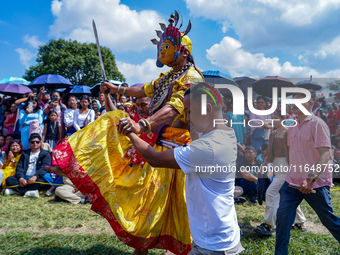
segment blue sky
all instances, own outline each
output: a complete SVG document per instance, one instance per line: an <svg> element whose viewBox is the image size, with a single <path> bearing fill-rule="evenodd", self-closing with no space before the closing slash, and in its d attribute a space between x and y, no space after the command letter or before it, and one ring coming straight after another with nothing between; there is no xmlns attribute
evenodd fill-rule
<svg viewBox="0 0 340 255"><path fill-rule="evenodd" d="M231 0L175 0L171 1L93 0L56 0L52 1L42 0L27 1L20 0L2 2L3 11L0 16L0 79L11 76L22 77L27 67L35 64L38 46L45 44L51 39L63 38L87 42L95 42L90 21L95 18L101 44L110 48L115 56L119 69L125 76L129 84L149 81L168 68L159 69L155 66L156 48L149 40L156 37L155 29L159 29L159 22L167 23L169 16L175 9L184 16L184 28L190 18L192 22L192 30L189 35L193 42L193 55L197 66L202 70L219 70L234 77L244 75L256 77L263 77L269 75L277 75L289 78L306 78L312 75L316 78L336 78L340 76L340 0L249 0L245 1Z"/></svg>

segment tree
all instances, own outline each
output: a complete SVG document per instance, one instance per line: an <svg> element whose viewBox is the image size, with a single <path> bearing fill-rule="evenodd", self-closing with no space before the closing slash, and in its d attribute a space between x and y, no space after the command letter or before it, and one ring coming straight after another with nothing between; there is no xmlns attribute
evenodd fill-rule
<svg viewBox="0 0 340 255"><path fill-rule="evenodd" d="M78 43L80 42L60 39L58 40L50 40L48 44L39 47L38 55L36 60L38 64L30 67L25 73L24 78L31 81L38 76L45 74L59 74L70 80L71 83L75 85L86 85L91 86L103 80L96 44ZM121 81L125 81L124 76L119 72L115 62L115 58L111 51L106 47L101 47L101 52L104 64L107 79L112 79Z"/></svg>
<svg viewBox="0 0 340 255"><path fill-rule="evenodd" d="M334 80L336 81L329 82L327 83L326 88L327 88L333 91L339 91L340 89L340 80Z"/></svg>

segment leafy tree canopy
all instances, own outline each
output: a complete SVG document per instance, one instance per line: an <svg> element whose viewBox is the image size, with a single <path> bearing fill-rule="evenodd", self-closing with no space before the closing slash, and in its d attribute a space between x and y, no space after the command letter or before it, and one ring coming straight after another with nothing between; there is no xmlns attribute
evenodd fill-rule
<svg viewBox="0 0 340 255"><path fill-rule="evenodd" d="M30 67L25 73L24 78L31 81L40 75L49 74L59 74L70 80L71 83L75 85L86 85L91 86L103 80L96 44L80 43L76 41L67 41L63 39L57 40L50 40L48 44L39 47L38 55L36 60L38 64ZM115 62L115 58L111 51L106 47L101 47L101 52L104 64L107 79L119 80L120 81L125 81L124 76L119 72Z"/></svg>

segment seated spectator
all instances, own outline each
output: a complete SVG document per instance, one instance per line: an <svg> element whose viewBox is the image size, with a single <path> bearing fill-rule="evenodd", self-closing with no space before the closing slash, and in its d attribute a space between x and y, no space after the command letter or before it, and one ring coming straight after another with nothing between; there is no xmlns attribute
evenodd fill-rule
<svg viewBox="0 0 340 255"><path fill-rule="evenodd" d="M22 153L22 148L21 143L17 140L12 140L9 145L9 149L5 155L2 167L0 171L0 185L5 186L6 186L6 180L8 177L15 176L16 172L16 168ZM4 152L1 152L2 156ZM2 179L1 177L2 174Z"/></svg>
<svg viewBox="0 0 340 255"><path fill-rule="evenodd" d="M237 170L238 168L240 172L243 178L243 179L240 180L240 186L242 187L243 191L243 195L247 196L252 203L257 203L256 195L257 191L256 188L258 180L257 175L260 169L261 165L261 164L257 159L256 161L257 151L255 147L250 145L245 148L245 156L241 158L240 159L237 165Z"/></svg>
<svg viewBox="0 0 340 255"><path fill-rule="evenodd" d="M18 185L20 186L8 189L6 194L9 195L17 193L26 197L39 197L39 191L44 185L36 182L40 182L44 183L43 177L47 171L45 167L51 165L51 157L49 153L41 148L42 143L40 135L33 133L29 139L29 145L30 149L23 152L17 165L16 172L16 176L11 177L7 178L6 183L7 186L14 186Z"/></svg>
<svg viewBox="0 0 340 255"><path fill-rule="evenodd" d="M42 129L43 129L43 111L41 110L39 100L36 98L38 97L30 96L26 102L25 105L24 109L20 110L19 120L21 135L21 140L23 147L24 151L30 148L29 143L29 135L30 125L32 120L38 120L38 122Z"/></svg>
<svg viewBox="0 0 340 255"><path fill-rule="evenodd" d="M58 186L55 190L55 201L63 201L61 200L67 201L74 204L82 203L86 203L85 197L82 193L78 191L72 182L67 177L63 177L63 181L64 185L62 186Z"/></svg>

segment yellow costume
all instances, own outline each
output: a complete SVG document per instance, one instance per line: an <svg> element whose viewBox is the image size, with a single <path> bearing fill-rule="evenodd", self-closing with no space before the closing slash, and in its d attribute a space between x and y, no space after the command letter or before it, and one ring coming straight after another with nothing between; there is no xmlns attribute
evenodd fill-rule
<svg viewBox="0 0 340 255"><path fill-rule="evenodd" d="M100 214L107 219L119 239L128 245L141 250L156 248L166 249L178 254L187 254L191 249L191 239L185 199L185 174L180 170L176 169L154 168L145 162L131 164L133 157L123 155L130 155L132 145L129 139L117 132L117 125L120 119L128 115L124 112L116 110L99 117L96 121L75 133L70 137L55 147L53 155L59 165L82 194L86 196L92 204L92 210ZM183 120L184 110L183 103L184 93L187 88L204 80L201 74L191 62L176 73L172 71L161 74L159 78L152 82L144 85L145 94L152 98L150 105L151 114L168 104L172 105L179 113L177 117ZM191 139L187 130L170 127L164 127L158 137L155 133L141 134L147 141L156 141L152 146L158 151L163 151L174 145L185 145Z"/></svg>
<svg viewBox="0 0 340 255"><path fill-rule="evenodd" d="M21 153L14 158L15 162L16 163L10 162L9 163L6 167L1 169L4 173L2 184L3 187L6 186L6 180L8 177L15 176L16 172L16 168L17 164L18 163L21 156ZM6 162L8 160L6 155L4 162Z"/></svg>

